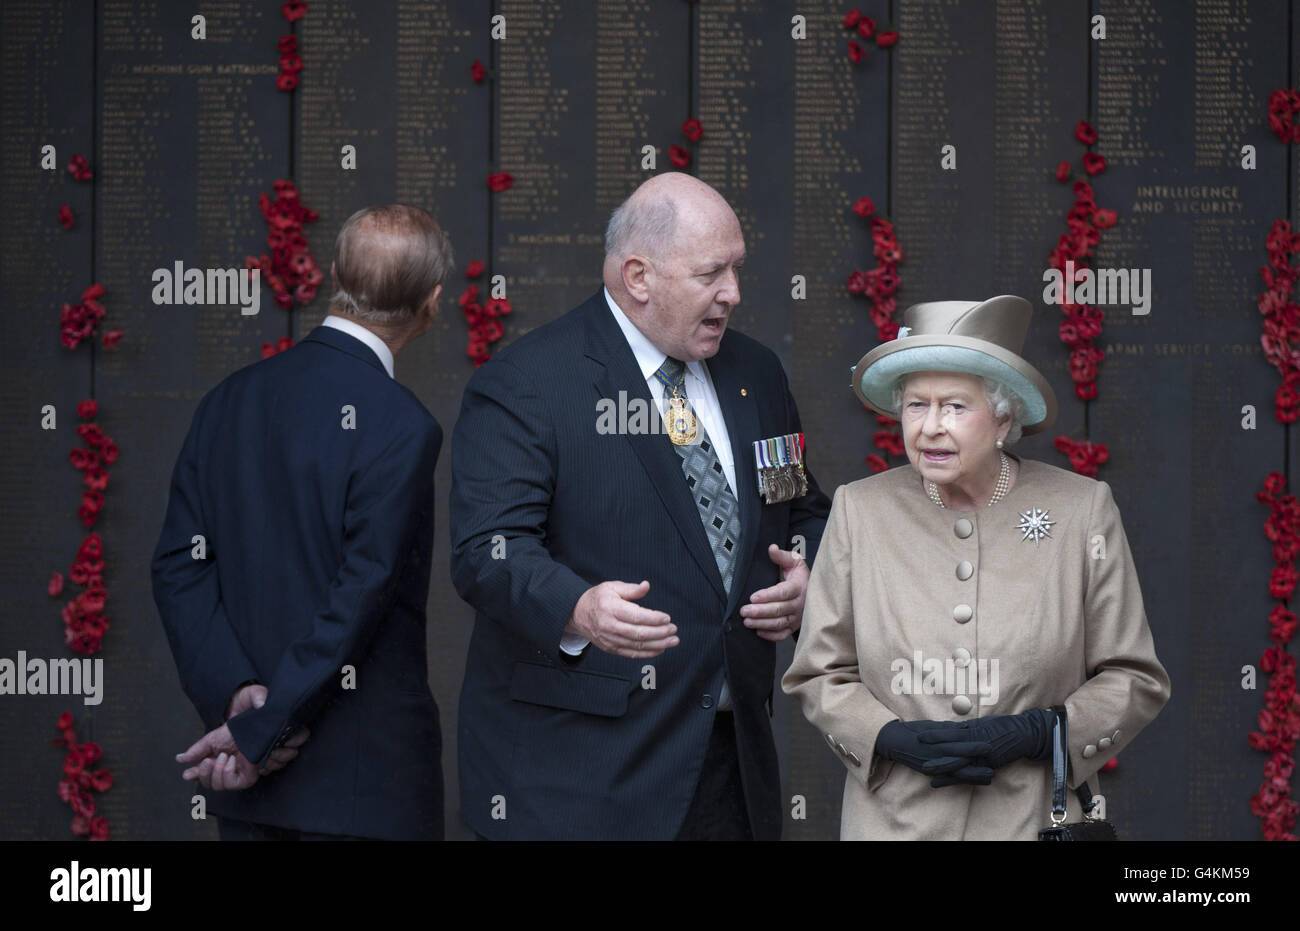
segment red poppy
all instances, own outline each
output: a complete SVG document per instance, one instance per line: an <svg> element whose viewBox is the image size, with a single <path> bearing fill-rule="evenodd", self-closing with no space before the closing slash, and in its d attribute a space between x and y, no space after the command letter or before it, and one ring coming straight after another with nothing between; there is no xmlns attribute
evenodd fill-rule
<svg viewBox="0 0 1300 931"><path fill-rule="evenodd" d="M877 454L873 453L866 456L865 461L868 467L875 473L879 473L889 470L888 464L884 458Z"/></svg>
<svg viewBox="0 0 1300 931"><path fill-rule="evenodd" d="M308 9L308 5L300 0L288 0L281 6L281 14L288 22L292 23L303 17L306 13Z"/></svg>
<svg viewBox="0 0 1300 931"><path fill-rule="evenodd" d="M883 342L891 341L897 338L897 334L899 329L899 322L892 320L877 327L877 335L879 340Z"/></svg>
<svg viewBox="0 0 1300 931"><path fill-rule="evenodd" d="M1071 167L1068 161L1063 160L1058 163L1055 174L1058 182L1067 182L1071 175Z"/></svg>
<svg viewBox="0 0 1300 931"><path fill-rule="evenodd" d="M509 315L512 311L512 307L509 301L505 299L494 299L489 300L485 306L485 311L489 317L504 316Z"/></svg>
<svg viewBox="0 0 1300 931"><path fill-rule="evenodd" d="M1274 471L1268 474L1264 481L1264 489L1271 494L1276 494L1282 491L1286 485L1286 479L1280 472Z"/></svg>
<svg viewBox="0 0 1300 931"><path fill-rule="evenodd" d="M866 275L860 270L854 270L848 277L846 284L848 290L850 294L858 295L863 294L867 291L868 285L868 280Z"/></svg>
<svg viewBox="0 0 1300 931"><path fill-rule="evenodd" d="M848 29L852 29L856 27L862 17L862 13L859 9L855 8L848 11L845 15L843 21L843 28Z"/></svg>
<svg viewBox="0 0 1300 931"><path fill-rule="evenodd" d="M477 285L469 285L457 300L461 308L465 308L472 304L478 303L479 289Z"/></svg>
<svg viewBox="0 0 1300 931"><path fill-rule="evenodd" d="M292 91L298 86L298 76L296 73L282 72L277 77L276 86L280 91Z"/></svg>
<svg viewBox="0 0 1300 931"><path fill-rule="evenodd" d="M685 136L692 142L698 142L703 134L702 124L698 119L690 118L685 121L682 126L682 130Z"/></svg>
<svg viewBox="0 0 1300 931"><path fill-rule="evenodd" d="M1077 397L1083 401L1089 401L1095 399L1098 393L1095 381L1091 382L1079 383L1075 385L1075 392Z"/></svg>
<svg viewBox="0 0 1300 931"><path fill-rule="evenodd" d="M856 26L858 32L861 37L865 39L870 39L875 35L876 29L876 24L867 15L862 15L859 20Z"/></svg>
<svg viewBox="0 0 1300 931"><path fill-rule="evenodd" d="M52 575L47 587L48 594L52 597L57 597L62 593L64 585L64 578L60 572L54 571Z"/></svg>
<svg viewBox="0 0 1300 931"><path fill-rule="evenodd" d="M302 70L303 66L303 60L296 52L282 53L279 59L280 68L282 73L291 73L296 74Z"/></svg>
<svg viewBox="0 0 1300 931"><path fill-rule="evenodd" d="M74 718L70 711L63 711L60 715L56 723L56 728L61 731L67 730L73 726L74 722Z"/></svg>
<svg viewBox="0 0 1300 931"><path fill-rule="evenodd" d="M485 269L484 263L479 260L474 260L469 263L465 270L465 277L469 279L474 279L480 277L483 273Z"/></svg>
<svg viewBox="0 0 1300 931"><path fill-rule="evenodd" d="M1117 215L1116 211L1105 208L1099 208L1093 212L1093 223L1099 229L1106 229L1114 226L1117 221Z"/></svg>
<svg viewBox="0 0 1300 931"><path fill-rule="evenodd" d="M1105 772L1113 771L1118 765L1118 757L1113 757L1101 767L1100 771Z"/></svg>
<svg viewBox="0 0 1300 931"><path fill-rule="evenodd" d="M481 322L484 315L484 308L476 302L463 307L463 316L472 329L477 327Z"/></svg>
<svg viewBox="0 0 1300 931"><path fill-rule="evenodd" d="M88 836L91 832L90 822L89 819L80 814L76 814L73 818L70 827L73 834L79 836Z"/></svg>
<svg viewBox="0 0 1300 931"><path fill-rule="evenodd" d="M91 419L95 417L97 413L97 402L93 399L87 399L78 403L76 408L78 416L84 419Z"/></svg>
<svg viewBox="0 0 1300 931"><path fill-rule="evenodd" d="M470 72L472 81L477 84L481 84L485 81L487 72L483 63L479 60L475 58L470 67Z"/></svg>
<svg viewBox="0 0 1300 931"><path fill-rule="evenodd" d="M669 145L668 153L671 162L676 168L685 169L691 164L691 156L688 150L678 145Z"/></svg>
<svg viewBox="0 0 1300 931"><path fill-rule="evenodd" d="M1085 170L1090 176L1098 174L1105 170L1106 166L1106 160L1104 156L1090 152L1083 155L1083 165Z"/></svg>
<svg viewBox="0 0 1300 931"><path fill-rule="evenodd" d="M497 172L487 175L487 181L488 187L494 192L504 192L510 188L514 180L511 174L504 172Z"/></svg>
<svg viewBox="0 0 1300 931"><path fill-rule="evenodd" d="M878 425L888 427L897 426L899 421L882 414L877 414L876 419Z"/></svg>
<svg viewBox="0 0 1300 931"><path fill-rule="evenodd" d="M99 792L107 791L113 785L113 776L110 770L104 769L99 769L90 774L92 787Z"/></svg>
<svg viewBox="0 0 1300 931"><path fill-rule="evenodd" d="M109 841L109 826L106 818L100 816L92 819L89 828L90 841Z"/></svg>
<svg viewBox="0 0 1300 931"><path fill-rule="evenodd" d="M848 54L850 58L855 64L860 63L866 58L866 50L861 44L854 40L850 40L847 44Z"/></svg>
<svg viewBox="0 0 1300 931"><path fill-rule="evenodd" d="M1275 566L1270 576L1269 597L1280 600L1285 600L1290 598L1294 590L1297 579L1297 571L1294 566Z"/></svg>
<svg viewBox="0 0 1300 931"><path fill-rule="evenodd" d="M298 41L296 36L292 34L285 34L280 37L277 44L277 50L281 53L292 53L298 51Z"/></svg>
<svg viewBox="0 0 1300 931"><path fill-rule="evenodd" d="M102 346L106 349L113 349L117 347L121 340L124 333L123 329L119 328L107 331L102 335L101 340Z"/></svg>
<svg viewBox="0 0 1300 931"><path fill-rule="evenodd" d="M880 430L873 433L873 445L891 455L903 455L905 451L903 439L899 434L886 430Z"/></svg>
<svg viewBox="0 0 1300 931"><path fill-rule="evenodd" d="M74 226L76 217L69 206L65 203L60 205L58 213L59 219L61 223L65 228L70 230Z"/></svg>
<svg viewBox="0 0 1300 931"><path fill-rule="evenodd" d="M1086 145L1091 145L1095 143L1097 138L1096 130L1086 121L1079 121L1075 129L1075 135L1078 140Z"/></svg>
<svg viewBox="0 0 1300 931"><path fill-rule="evenodd" d="M889 30L879 32L876 36L876 42L879 48L888 48L894 46L899 41L900 37L898 31Z"/></svg>
<svg viewBox="0 0 1300 931"><path fill-rule="evenodd" d="M866 218L874 212L874 205L872 201L869 197L860 197L854 204L852 209L860 217Z"/></svg>
<svg viewBox="0 0 1300 931"><path fill-rule="evenodd" d="M93 178L93 174L85 157L79 154L73 154L69 159L67 169L69 173L73 175L74 179L80 181L85 181Z"/></svg>
<svg viewBox="0 0 1300 931"><path fill-rule="evenodd" d="M110 439L105 442L101 450L104 462L111 465L115 462L118 456L119 452L117 445Z"/></svg>

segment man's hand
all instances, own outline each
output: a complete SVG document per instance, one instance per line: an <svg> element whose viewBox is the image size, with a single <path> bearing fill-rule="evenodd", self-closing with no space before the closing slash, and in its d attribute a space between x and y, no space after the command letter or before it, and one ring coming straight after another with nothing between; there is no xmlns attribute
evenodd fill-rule
<svg viewBox="0 0 1300 931"><path fill-rule="evenodd" d="M263 685L254 683L242 687L235 692L230 701L226 710L225 717L226 721L244 711L264 706L268 693L267 688Z"/></svg>
<svg viewBox="0 0 1300 931"><path fill-rule="evenodd" d="M198 780L205 787L219 791L247 789L255 784L260 775L256 766L250 762L239 752L227 725L223 724L203 737L184 752L176 756L177 763L193 764L181 774L186 781Z"/></svg>
<svg viewBox="0 0 1300 931"><path fill-rule="evenodd" d="M643 597L649 592L649 582L644 580L638 584L619 581L606 581L589 589L579 598L564 632L580 635L605 652L629 658L647 658L656 656L679 643L675 627L668 614L639 606L633 602Z"/></svg>
<svg viewBox="0 0 1300 931"><path fill-rule="evenodd" d="M802 556L797 552L781 550L776 544L769 544L768 554L771 561L781 567L781 582L774 586L754 592L749 603L740 609L746 626L756 631L759 637L774 642L784 640L800 628L810 571Z"/></svg>

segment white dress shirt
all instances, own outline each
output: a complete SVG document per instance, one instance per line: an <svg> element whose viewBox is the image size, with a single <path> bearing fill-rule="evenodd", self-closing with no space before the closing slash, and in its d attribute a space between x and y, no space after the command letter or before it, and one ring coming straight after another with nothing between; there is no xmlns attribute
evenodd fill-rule
<svg viewBox="0 0 1300 931"><path fill-rule="evenodd" d="M394 358L390 349L384 341L375 333L354 321L338 315L331 314L326 316L321 325L337 329L354 337L363 342L376 353L390 378L394 377Z"/></svg>
<svg viewBox="0 0 1300 931"><path fill-rule="evenodd" d="M711 440L734 496L736 491L735 465L729 436L715 389L704 361L686 362L685 387L692 409ZM665 352L656 348L647 336L639 330L616 303L608 290L604 288L604 296L611 311L635 357L653 398L658 400L661 414L666 407L664 386L654 375L668 357ZM561 649L571 655L579 655L590 641L579 635L564 633L561 640ZM731 703L725 679L719 699L719 710L730 710Z"/></svg>

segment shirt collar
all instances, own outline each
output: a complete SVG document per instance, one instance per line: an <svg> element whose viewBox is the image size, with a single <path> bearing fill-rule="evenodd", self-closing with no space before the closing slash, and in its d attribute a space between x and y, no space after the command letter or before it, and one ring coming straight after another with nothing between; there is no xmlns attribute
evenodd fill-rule
<svg viewBox="0 0 1300 931"><path fill-rule="evenodd" d="M337 329L359 340L375 352L390 377L394 377L394 360L392 352L385 342L375 333L354 321L338 315L330 314L322 321L322 325Z"/></svg>
<svg viewBox="0 0 1300 931"><path fill-rule="evenodd" d="M606 287L603 292L610 310L619 326L635 357L644 378L650 379L666 360L667 353L657 348L645 334L641 332L614 300ZM704 380L704 373L702 363L695 361L686 363L686 370L698 379Z"/></svg>

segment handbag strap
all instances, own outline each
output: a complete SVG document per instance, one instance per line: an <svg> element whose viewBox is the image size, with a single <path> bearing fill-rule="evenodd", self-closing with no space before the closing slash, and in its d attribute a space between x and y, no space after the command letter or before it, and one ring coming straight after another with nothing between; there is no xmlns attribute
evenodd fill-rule
<svg viewBox="0 0 1300 931"><path fill-rule="evenodd" d="M1063 823L1066 818L1066 786L1068 733L1067 716L1064 705L1055 705L1052 709L1054 714L1052 758L1053 762L1053 790L1051 819L1054 824ZM1094 808L1092 793L1086 782L1082 782L1075 790L1085 815L1089 814Z"/></svg>

